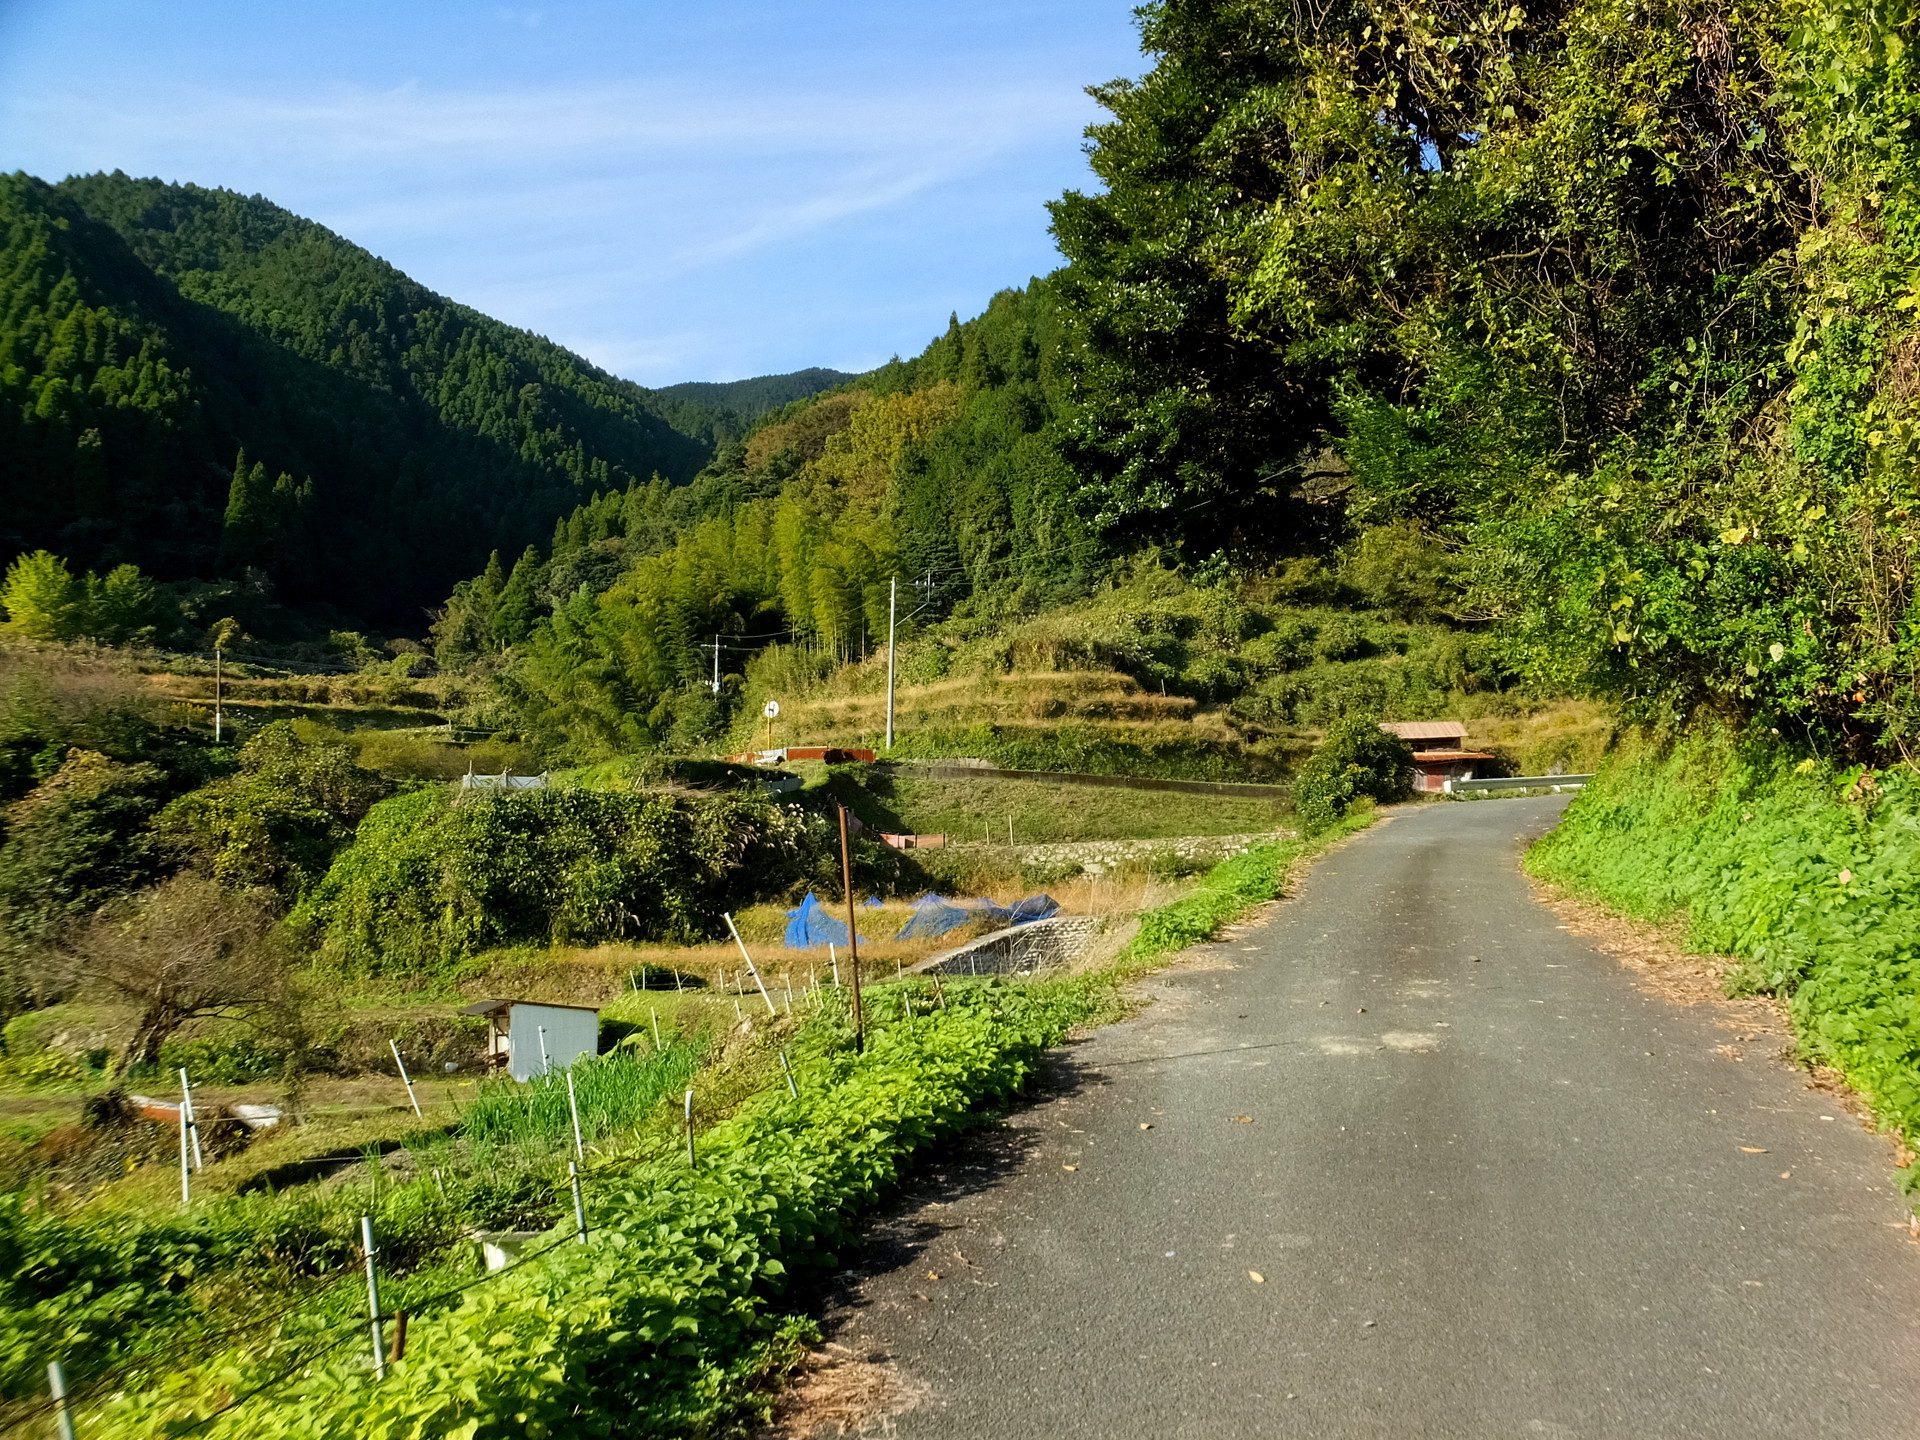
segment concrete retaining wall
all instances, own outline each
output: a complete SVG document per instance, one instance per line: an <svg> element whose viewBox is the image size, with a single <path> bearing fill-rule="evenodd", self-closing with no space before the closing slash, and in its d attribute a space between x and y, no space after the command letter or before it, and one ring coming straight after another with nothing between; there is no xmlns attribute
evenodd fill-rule
<svg viewBox="0 0 1920 1440"><path fill-rule="evenodd" d="M1097 916L1059 916L997 931L958 947L931 956L907 970L911 974L935 973L947 975L1004 974L1024 973L1069 962L1090 946L1104 928L1104 922Z"/></svg>

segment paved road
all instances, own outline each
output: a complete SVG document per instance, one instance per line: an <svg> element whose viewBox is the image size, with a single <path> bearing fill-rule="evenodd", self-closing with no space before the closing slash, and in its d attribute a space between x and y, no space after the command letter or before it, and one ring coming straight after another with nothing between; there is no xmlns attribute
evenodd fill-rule
<svg viewBox="0 0 1920 1440"><path fill-rule="evenodd" d="M1516 858L1564 802L1549 798L1441 806L1404 813L1320 862L1291 903L1167 977L1154 1006L1065 1053L1052 1094L948 1164L879 1233L830 1324L833 1339L892 1358L931 1398L895 1423L904 1440L992 1437L1469 1437L1480 1440L1920 1436L1920 1256L1890 1182L1890 1150L1796 1072L1759 1054L1738 1062L1714 1052L1732 1038L1715 1006L1678 1007L1638 992L1626 972L1532 902Z"/></svg>

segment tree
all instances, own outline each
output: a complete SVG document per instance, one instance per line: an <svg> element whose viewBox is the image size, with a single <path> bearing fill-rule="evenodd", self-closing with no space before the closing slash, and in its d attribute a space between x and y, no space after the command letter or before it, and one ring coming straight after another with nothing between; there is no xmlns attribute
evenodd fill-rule
<svg viewBox="0 0 1920 1440"><path fill-rule="evenodd" d="M135 1006L139 1018L114 1070L117 1076L156 1062L164 1042L190 1020L218 1018L249 1019L296 1002L289 957L277 937L277 907L270 891L233 891L201 876L180 875L142 894L112 903L72 939L66 949L77 978Z"/></svg>
<svg viewBox="0 0 1920 1440"><path fill-rule="evenodd" d="M37 550L14 559L0 587L0 604L8 611L4 629L28 638L46 641L73 639L83 614L85 593L83 584L75 578L64 559L44 550Z"/></svg>
<svg viewBox="0 0 1920 1440"><path fill-rule="evenodd" d="M514 566L492 609L489 626L495 642L503 648L524 641L531 632L537 618L535 582L541 563L537 549L529 544Z"/></svg>
<svg viewBox="0 0 1920 1440"><path fill-rule="evenodd" d="M1296 773L1293 784L1293 805L1303 830L1310 835L1327 829L1347 814L1353 801L1364 797L1386 803L1409 798L1413 752L1407 741L1380 729L1375 717L1360 715L1341 720L1329 728L1320 745Z"/></svg>

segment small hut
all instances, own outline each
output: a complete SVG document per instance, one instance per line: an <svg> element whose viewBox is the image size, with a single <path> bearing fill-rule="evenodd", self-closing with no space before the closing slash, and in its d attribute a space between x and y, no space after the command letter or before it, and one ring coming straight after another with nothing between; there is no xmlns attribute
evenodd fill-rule
<svg viewBox="0 0 1920 1440"><path fill-rule="evenodd" d="M597 1055L599 1034L598 1012L595 1008L526 1001L497 999L480 1001L463 1008L462 1014L485 1016L490 1026L483 1058L489 1069L506 1069L515 1080L525 1081L547 1072L566 1068L582 1057Z"/></svg>
<svg viewBox="0 0 1920 1440"><path fill-rule="evenodd" d="M1413 750L1412 789L1423 794L1444 792L1447 781L1474 778L1475 767L1497 759L1493 754L1465 749L1466 725L1459 720L1382 722L1379 728L1406 741Z"/></svg>

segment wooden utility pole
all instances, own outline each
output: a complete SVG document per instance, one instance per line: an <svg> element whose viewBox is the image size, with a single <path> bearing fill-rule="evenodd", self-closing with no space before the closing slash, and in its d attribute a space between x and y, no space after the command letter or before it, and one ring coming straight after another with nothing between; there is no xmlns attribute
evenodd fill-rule
<svg viewBox="0 0 1920 1440"><path fill-rule="evenodd" d="M843 877L843 886L848 912L852 1009L854 1023L856 1054L864 1051L864 1034L860 971L857 943L857 917L851 879L850 855L846 806L838 805L839 830Z"/></svg>

